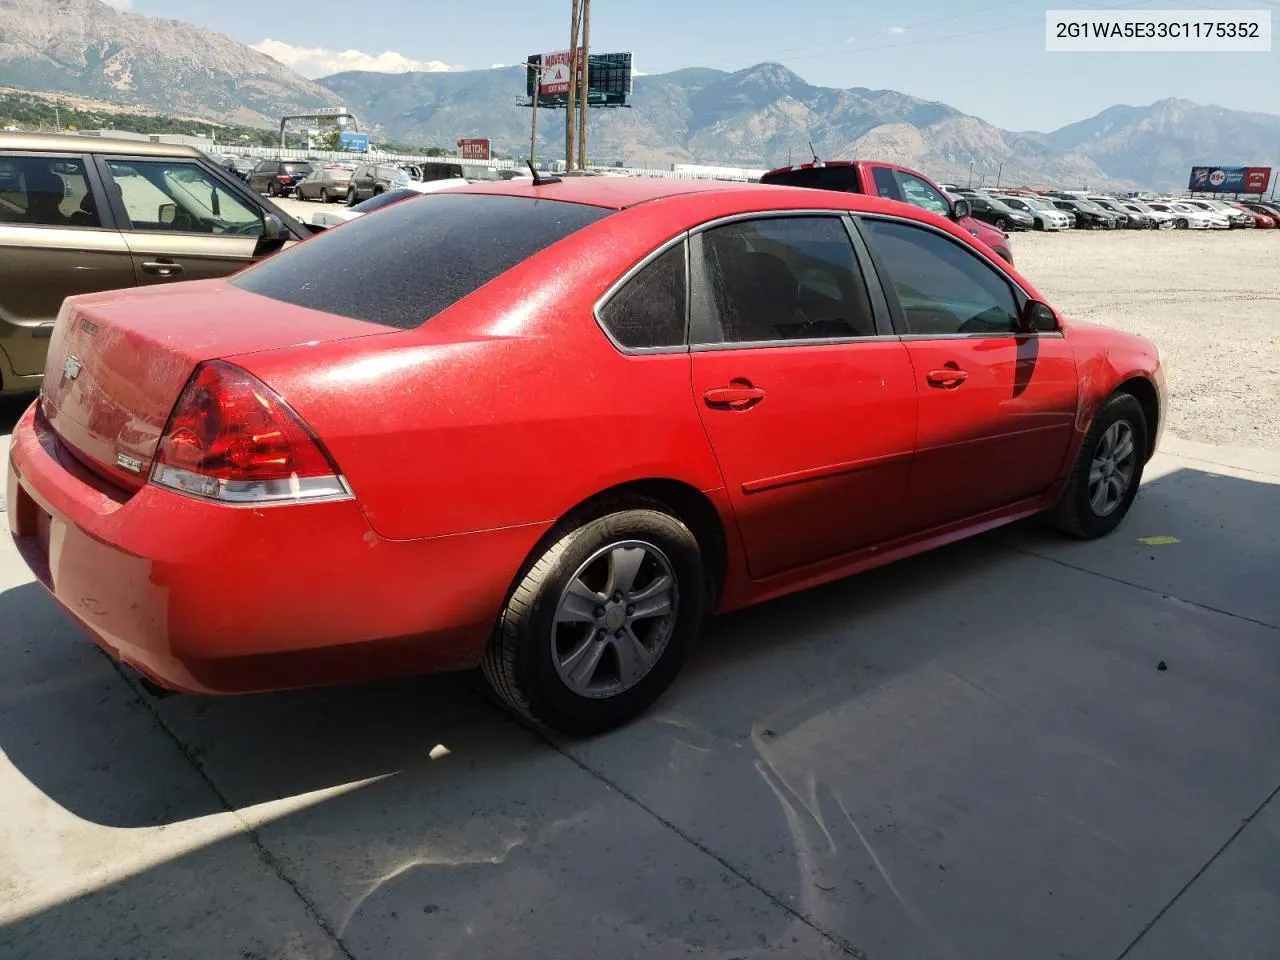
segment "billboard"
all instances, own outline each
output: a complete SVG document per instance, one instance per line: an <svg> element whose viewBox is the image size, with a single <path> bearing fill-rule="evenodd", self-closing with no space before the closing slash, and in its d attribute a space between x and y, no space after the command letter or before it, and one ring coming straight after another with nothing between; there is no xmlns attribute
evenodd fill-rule
<svg viewBox="0 0 1280 960"><path fill-rule="evenodd" d="M1266 192L1270 183L1271 167L1216 167L1202 166L1192 168L1189 184L1189 191L1196 192L1261 194Z"/></svg>
<svg viewBox="0 0 1280 960"><path fill-rule="evenodd" d="M486 138L465 138L457 141L457 146L463 159L484 160L490 160L490 140Z"/></svg>
<svg viewBox="0 0 1280 960"><path fill-rule="evenodd" d="M341 150L352 152L367 152L369 148L369 135L366 133L359 133L351 131L342 131L340 134L339 145Z"/></svg>
<svg viewBox="0 0 1280 960"><path fill-rule="evenodd" d="M588 102L590 106L626 106L632 95L632 53L627 53L589 54L587 75L588 89ZM537 90L538 107L566 107L570 76L570 55L568 50L554 53L534 55L528 58L526 81L526 95L532 100ZM577 59L581 66L581 47Z"/></svg>

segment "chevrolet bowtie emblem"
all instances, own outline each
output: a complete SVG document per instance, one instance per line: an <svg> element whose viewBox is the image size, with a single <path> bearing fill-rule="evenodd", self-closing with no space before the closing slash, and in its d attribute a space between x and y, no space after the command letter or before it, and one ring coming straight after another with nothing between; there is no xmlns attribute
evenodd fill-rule
<svg viewBox="0 0 1280 960"><path fill-rule="evenodd" d="M69 355L64 359L63 369L67 378L74 380L79 376L83 366L79 358L74 355Z"/></svg>

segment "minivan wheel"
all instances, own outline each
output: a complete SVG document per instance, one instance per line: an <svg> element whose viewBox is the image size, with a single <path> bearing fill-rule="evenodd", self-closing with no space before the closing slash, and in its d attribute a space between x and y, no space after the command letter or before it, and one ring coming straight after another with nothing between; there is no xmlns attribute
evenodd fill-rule
<svg viewBox="0 0 1280 960"><path fill-rule="evenodd" d="M1126 516L1138 491L1146 460L1148 426L1141 404L1130 394L1121 393L1112 396L1099 410L1083 442L1070 478L1051 516L1059 529L1074 536L1087 539L1103 536L1114 530Z"/></svg>
<svg viewBox="0 0 1280 960"><path fill-rule="evenodd" d="M511 593L482 660L482 669L492 688L511 710L540 726L571 735L593 734L621 725L646 710L674 680L697 634L703 607L703 564L697 540L687 526L652 500L578 523L546 549L527 570Z"/></svg>

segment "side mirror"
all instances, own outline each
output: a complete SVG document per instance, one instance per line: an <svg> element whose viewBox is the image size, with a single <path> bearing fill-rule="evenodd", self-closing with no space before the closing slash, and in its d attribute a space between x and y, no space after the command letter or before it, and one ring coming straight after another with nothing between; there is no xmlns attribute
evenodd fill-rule
<svg viewBox="0 0 1280 960"><path fill-rule="evenodd" d="M175 203L164 203L159 205L157 217L157 222L164 226L170 226L176 222L177 206Z"/></svg>
<svg viewBox="0 0 1280 960"><path fill-rule="evenodd" d="M270 241L279 240L284 231L284 224L276 214L266 213L263 219L263 239Z"/></svg>
<svg viewBox="0 0 1280 960"><path fill-rule="evenodd" d="M1059 330L1057 317L1052 308L1043 302L1028 299L1022 310L1019 325L1022 333L1053 332Z"/></svg>
<svg viewBox="0 0 1280 960"><path fill-rule="evenodd" d="M971 206L968 200L962 198L958 198L953 202L952 213L952 218L957 221L965 218L971 215Z"/></svg>

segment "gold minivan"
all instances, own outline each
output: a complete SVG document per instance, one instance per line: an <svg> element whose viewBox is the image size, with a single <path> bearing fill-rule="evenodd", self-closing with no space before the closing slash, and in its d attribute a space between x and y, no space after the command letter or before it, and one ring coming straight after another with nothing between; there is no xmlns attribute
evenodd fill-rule
<svg viewBox="0 0 1280 960"><path fill-rule="evenodd" d="M139 285L224 276L313 232L192 147L65 134L0 133L0 394L29 392L39 389L49 340L61 303L66 296Z"/></svg>

